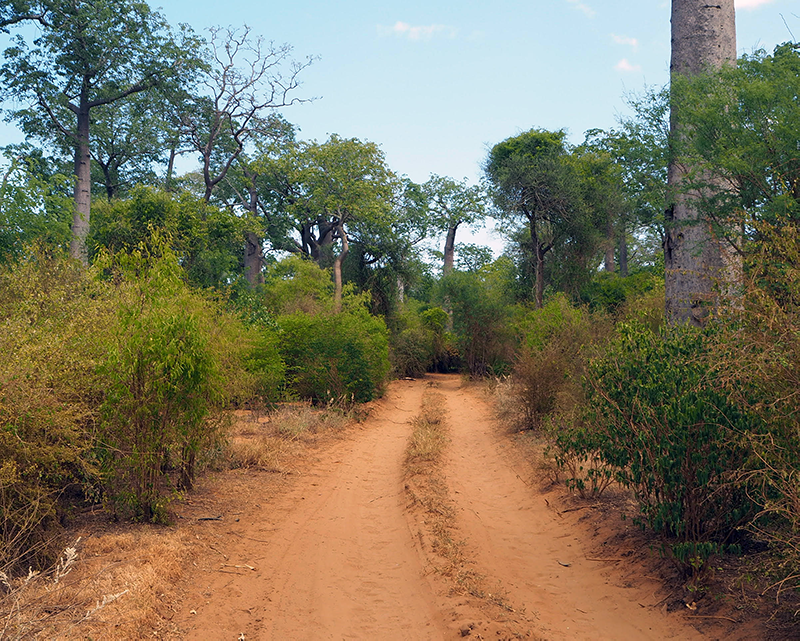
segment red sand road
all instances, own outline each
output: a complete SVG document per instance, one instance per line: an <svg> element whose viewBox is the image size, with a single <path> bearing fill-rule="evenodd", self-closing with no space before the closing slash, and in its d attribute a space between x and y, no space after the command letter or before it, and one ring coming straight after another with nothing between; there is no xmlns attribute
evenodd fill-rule
<svg viewBox="0 0 800 641"><path fill-rule="evenodd" d="M478 570L505 593L532 638L560 640L699 639L704 637L679 618L656 609L658 584L644 580L631 590L616 586L609 577L608 564L587 560L580 541L534 489L524 482L509 463L510 442L500 436L480 392L454 376L433 376L424 381L395 381L375 407L369 419L346 438L318 452L318 460L292 482L288 491L270 498L249 485L247 494L256 497L238 521L226 514L221 522L207 522L201 535L209 542L209 558L200 559L176 621L188 639L334 640L431 640L460 638L465 609L455 611L453 597L444 593L442 582L434 580L424 554L410 527L402 476L402 463L411 428L408 420L419 412L424 386L433 379L446 398L451 436L444 468L458 513L458 527Z"/></svg>

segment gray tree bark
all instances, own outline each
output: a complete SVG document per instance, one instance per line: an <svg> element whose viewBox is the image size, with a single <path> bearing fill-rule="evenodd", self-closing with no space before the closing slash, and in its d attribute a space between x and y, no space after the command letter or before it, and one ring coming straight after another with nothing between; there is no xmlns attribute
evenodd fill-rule
<svg viewBox="0 0 800 641"><path fill-rule="evenodd" d="M718 301L720 287L724 290L737 271L735 253L713 228L710 221L703 219L695 204L698 194L686 193L680 189L692 167L673 155L668 171L669 198L666 215L665 261L666 273L666 315L669 322L674 324L687 323L701 325ZM734 0L672 0L672 39L671 74L692 75L728 64L736 64L736 46ZM681 119L673 100L670 125L672 139L691 134L681 127Z"/></svg>

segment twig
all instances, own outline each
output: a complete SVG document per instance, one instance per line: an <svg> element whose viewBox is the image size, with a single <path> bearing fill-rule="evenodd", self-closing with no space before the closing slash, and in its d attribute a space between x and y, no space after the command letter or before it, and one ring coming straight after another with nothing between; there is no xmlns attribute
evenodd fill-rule
<svg viewBox="0 0 800 641"><path fill-rule="evenodd" d="M736 624L740 623L740 621L724 616L702 615L688 615L687 618L698 618L713 619L717 619L726 620Z"/></svg>

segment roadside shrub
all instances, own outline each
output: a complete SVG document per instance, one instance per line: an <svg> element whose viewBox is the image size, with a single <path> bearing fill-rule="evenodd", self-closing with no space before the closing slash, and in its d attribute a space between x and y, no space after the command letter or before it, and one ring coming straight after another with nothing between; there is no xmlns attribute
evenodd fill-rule
<svg viewBox="0 0 800 641"><path fill-rule="evenodd" d="M523 412L525 429L540 428L544 419L556 411L569 411L576 403L581 395L580 380L585 368L587 358L586 349L593 343L607 334L609 325L604 318L593 317L584 309L573 307L564 295L556 295L541 309L528 311L517 323L517 331L520 336L520 346L512 373L514 394Z"/></svg>
<svg viewBox="0 0 800 641"><path fill-rule="evenodd" d="M278 317L280 351L286 366L286 377L288 389L300 398L324 403L335 402L367 402L381 393L390 368L388 353L388 332L382 319L371 316L361 302L351 302L342 313L309 315L301 312Z"/></svg>
<svg viewBox="0 0 800 641"><path fill-rule="evenodd" d="M453 332L458 353L461 357L462 366L472 377L483 377L489 375L501 375L507 372L512 358L512 346L513 340L508 327L508 313L507 306L494 282L483 273L454 271L441 281L441 297L452 310L453 324Z"/></svg>
<svg viewBox="0 0 800 641"><path fill-rule="evenodd" d="M404 330L394 338L391 353L393 370L397 376L417 378L422 376L433 367L433 336L431 331L421 327L412 327Z"/></svg>
<svg viewBox="0 0 800 641"><path fill-rule="evenodd" d="M399 376L419 377L430 371L448 372L458 370L459 362L458 355L453 345L453 336L446 329L449 318L447 312L440 307L432 307L420 312L408 310L401 315L399 320L405 327L391 339L391 357L394 372Z"/></svg>
<svg viewBox="0 0 800 641"><path fill-rule="evenodd" d="M709 335L686 327L673 328L659 337L638 324L621 324L619 338L611 344L606 354L591 363L586 380L586 407L579 423L559 433L556 441L564 454L585 458L598 457L620 483L634 490L641 510L641 521L665 538L675 559L686 568L699 569L710 555L721 550L739 526L753 515L754 505L743 490L731 481L733 471L743 468L749 455L738 438L751 428L751 419L732 403L710 373L707 360Z"/></svg>
<svg viewBox="0 0 800 641"><path fill-rule="evenodd" d="M59 520L67 514L71 503L94 491L98 483L97 471L87 455L92 445L103 385L96 372L96 365L103 356L114 317L112 306L104 285L96 281L84 270L67 261L52 260L35 253L28 260L0 271L0 451L0 571L27 570L28 566L42 567L52 562L50 545L58 531Z"/></svg>
<svg viewBox="0 0 800 641"><path fill-rule="evenodd" d="M622 310L627 302L632 301L656 289L663 289L663 267L659 275L648 271L641 271L626 277L621 276L617 273L602 272L594 275L592 279L581 288L579 297L581 302L587 304L592 311L599 310L615 315Z"/></svg>
<svg viewBox="0 0 800 641"><path fill-rule="evenodd" d="M757 428L740 435L741 445L753 451L748 466L737 471L736 478L761 509L760 518L748 526L760 536L772 541L794 568L793 575L800 569L800 430L797 425L800 414L800 257L800 225L784 220L780 225L756 224L759 241L751 244L746 264L747 281L743 289L742 305L729 307L720 321L719 339L714 343L711 358L720 386L734 402L758 420ZM789 584L797 585L796 575Z"/></svg>
<svg viewBox="0 0 800 641"><path fill-rule="evenodd" d="M119 322L113 343L101 368L107 385L107 395L102 407L102 437L99 452L107 490L115 508L142 520L163 521L166 517L165 510L173 484L167 473L172 467L179 470L178 489L189 489L193 483L198 455L219 436L214 428L213 411L224 398L224 384L219 365L219 356L212 347L214 322L209 322L209 303L193 292L182 282L177 261L165 245L159 245L160 255L149 255L141 249L114 258L124 280L118 286Z"/></svg>

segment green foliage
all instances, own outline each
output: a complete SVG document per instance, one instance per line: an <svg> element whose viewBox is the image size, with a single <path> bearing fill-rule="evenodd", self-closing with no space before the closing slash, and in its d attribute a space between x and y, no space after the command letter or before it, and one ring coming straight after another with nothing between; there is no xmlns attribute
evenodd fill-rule
<svg viewBox="0 0 800 641"><path fill-rule="evenodd" d="M176 195L146 186L138 186L131 190L129 198L95 203L89 243L95 253L104 251L123 252L134 250L143 243L148 244L154 231L162 238L165 234L171 238L172 248L180 258L180 262L190 282L201 287L223 287L233 279L240 267L243 249L245 222L229 210L217 208L186 192Z"/></svg>
<svg viewBox="0 0 800 641"><path fill-rule="evenodd" d="M707 217L723 226L741 225L743 209L750 219L776 223L800 219L800 150L797 145L797 132L800 125L800 47L792 42L776 46L772 55L763 50L742 57L736 66L726 66L715 72L677 80L676 94L681 99L677 106L693 135L679 141L679 151L703 169L695 173L690 187L702 195L700 205ZM713 175L724 180L709 181L707 168L713 168ZM751 227L747 230L754 238L758 229Z"/></svg>
<svg viewBox="0 0 800 641"><path fill-rule="evenodd" d="M0 263L6 263L22 257L30 244L36 243L54 253L63 252L69 241L70 228L73 206L70 193L71 180L66 176L54 172L40 153L22 145L22 147L7 147L4 152L8 165L2 168L3 176L0 185Z"/></svg>
<svg viewBox="0 0 800 641"><path fill-rule="evenodd" d="M390 368L388 352L388 333L384 321L369 314L362 302L356 301L337 314L323 313L313 315L298 312L278 317L280 351L286 365L286 378L288 390L301 398L324 403L333 402L348 403L369 401L381 393Z"/></svg>
<svg viewBox="0 0 800 641"><path fill-rule="evenodd" d="M222 364L233 354L241 354L234 340L225 340L226 334L215 329L235 322L212 309L211 304L184 284L176 257L157 236L152 239L156 254L144 248L103 260L103 268L119 270L117 290L119 321L110 349L101 367L107 386L106 398L102 406L102 436L98 456L103 467L106 489L116 508L139 519L162 521L166 518L166 506L175 487L168 474L169 469L179 468L178 489L189 489L193 483L198 455L219 438L213 413L227 397Z"/></svg>
<svg viewBox="0 0 800 641"><path fill-rule="evenodd" d="M114 318L113 307L106 286L93 280L86 272L69 263L35 254L14 266L0 271L0 403L0 570L25 569L47 561L55 526L73 501L85 492L93 494L98 482L97 472L88 454L93 444L98 402L105 386L96 371L96 364L103 358Z"/></svg>
<svg viewBox="0 0 800 641"><path fill-rule="evenodd" d="M310 314L331 310L333 303L333 285L329 270L321 268L314 262L295 255L274 264L270 265L265 275L264 296L266 307L277 315L301 312Z"/></svg>
<svg viewBox="0 0 800 641"><path fill-rule="evenodd" d="M511 338L507 322L508 312L500 287L496 287L495 274L487 269L479 273L454 271L440 281L440 296L452 310L455 343L466 371L472 376L481 377L491 374L498 375L507 371L511 357Z"/></svg>
<svg viewBox="0 0 800 641"><path fill-rule="evenodd" d="M564 413L571 411L580 398L580 379L585 370L588 357L587 348L607 335L608 323L603 319L591 317L586 310L572 306L562 293L550 299L542 309L529 310L516 323L516 330L520 338L520 346L512 373L514 396L523 410L524 427L530 429L540 427L545 419L557 412Z"/></svg>
<svg viewBox="0 0 800 641"><path fill-rule="evenodd" d="M591 310L602 310L610 314L618 314L624 307L626 302L635 300L645 294L663 287L663 275L659 275L649 270L644 270L626 277L621 276L615 272L604 272L598 273L580 290L579 301L588 304Z"/></svg>
<svg viewBox="0 0 800 641"><path fill-rule="evenodd" d="M453 336L447 330L449 317L446 311L440 307L432 307L420 312L410 304L400 318L402 329L393 335L391 343L391 357L394 372L399 376L418 377L429 371L450 372L458 369L459 363L458 355L452 344Z"/></svg>
<svg viewBox="0 0 800 641"><path fill-rule="evenodd" d="M707 360L710 335L685 327L675 328L660 336L632 323L620 325L620 337L612 343L604 356L592 361L586 381L586 404L583 420L558 435L558 445L565 454L586 458L596 456L613 471L617 481L634 490L642 512L642 521L669 541L676 560L688 567L699 561L701 565L710 553L729 540L735 529L753 515L753 504L742 489L731 482L731 471L743 468L748 459L747 451L739 444L740 436L752 428L752 420L731 402L709 371Z"/></svg>

